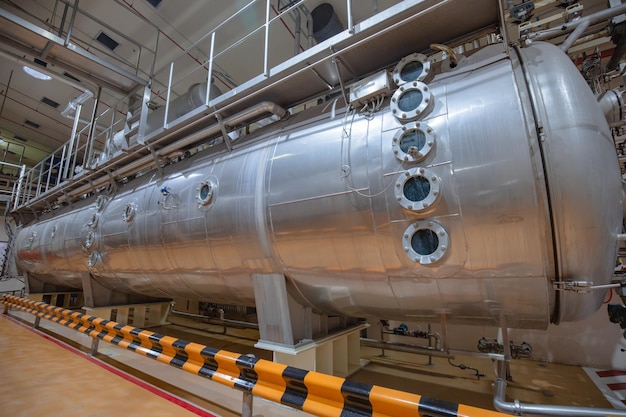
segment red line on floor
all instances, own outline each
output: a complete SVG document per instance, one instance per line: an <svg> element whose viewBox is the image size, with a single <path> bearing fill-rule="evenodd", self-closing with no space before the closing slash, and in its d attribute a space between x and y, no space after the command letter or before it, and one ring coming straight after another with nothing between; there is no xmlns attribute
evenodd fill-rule
<svg viewBox="0 0 626 417"><path fill-rule="evenodd" d="M612 370L605 370L603 371L598 371L596 372L599 377L609 377L622 376L626 376L626 371Z"/></svg>
<svg viewBox="0 0 626 417"><path fill-rule="evenodd" d="M193 405L162 390L111 366L88 355L81 351L74 348L32 328L7 315L1 315L16 324L49 341L69 351L82 357L90 362L95 364L119 377L124 379L150 392L195 414L202 417L219 417Z"/></svg>
<svg viewBox="0 0 626 417"><path fill-rule="evenodd" d="M610 384L607 384L607 385L611 390L615 391L622 390L626 390L626 383L614 383Z"/></svg>

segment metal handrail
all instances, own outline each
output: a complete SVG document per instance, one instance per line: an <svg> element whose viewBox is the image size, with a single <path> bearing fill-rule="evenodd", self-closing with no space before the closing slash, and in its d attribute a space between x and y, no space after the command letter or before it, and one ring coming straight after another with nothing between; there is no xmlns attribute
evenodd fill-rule
<svg viewBox="0 0 626 417"><path fill-rule="evenodd" d="M82 154L83 171L75 174L72 170L64 169L63 174L56 177L56 184L44 181L44 187L31 193L32 184L36 184L43 171L34 168L26 174L25 186L21 188L24 195L17 195L13 207L14 211L26 208L36 211L37 205L39 209L54 207L51 203L54 198L76 198L75 189L91 191L96 191L92 184L98 182L115 180L110 173L123 169L125 164L145 155L150 144L150 150L158 150L159 146L166 145L168 141L177 139L176 127L184 126L186 132L193 133L191 129L195 124L200 128L206 127L207 122L225 114L233 107L253 98L257 94L271 88L295 75L308 71L316 65L331 59L363 43L365 39L357 40L355 44L334 52L328 56L298 66L294 72L260 88L254 89L248 84L270 77L268 35L269 25L278 22L285 13L305 3L306 0L297 0L275 17L269 18L269 0L250 0L246 5L175 57L171 63L154 72L153 82L157 82L156 75L163 73L166 69L170 70L167 92L166 108L161 127L154 129L149 132L145 131L148 109L148 103L155 98L149 88L145 88L141 109L139 126L133 126L127 136L136 133L136 140L113 159L107 159L96 166L88 166L93 155ZM209 88L214 71L215 60L226 51L244 41L249 33L224 50L215 51L215 35L227 22L251 6L263 1L267 2L267 12L263 24L250 33L255 33L265 28L264 63L260 74L242 84L243 88L227 92L218 97L209 97ZM182 80L172 76L172 63L187 55L210 37L211 47L208 59L201 61L196 69L184 75L189 77L199 69L203 70L204 80L207 84L207 94L205 102L198 108L168 123L168 107L172 86L181 84ZM73 149L66 144L54 153L56 158L60 157L62 167L70 167L69 162L73 160L75 165L81 155L75 155ZM345 0L349 14L352 10L351 4L353 0ZM129 100L138 91L133 91L122 100ZM95 150L93 137L89 152ZM277 103L287 107L295 103ZM354 26L354 19L349 15L349 20ZM114 131L110 130L106 134L111 137ZM115 121L116 116L113 111L111 120ZM97 123L95 119L88 126Z"/></svg>
<svg viewBox="0 0 626 417"><path fill-rule="evenodd" d="M251 395L259 397L319 416L332 417L340 415L392 417L396 416L417 417L426 416L493 417L505 417L502 413L444 401L374 385L296 368L246 355L213 348L77 312L14 296L3 295L4 314L8 313L10 307L36 315L35 325L42 318L58 323L88 335L94 339L108 342L166 364L203 377L243 392L245 397Z"/></svg>

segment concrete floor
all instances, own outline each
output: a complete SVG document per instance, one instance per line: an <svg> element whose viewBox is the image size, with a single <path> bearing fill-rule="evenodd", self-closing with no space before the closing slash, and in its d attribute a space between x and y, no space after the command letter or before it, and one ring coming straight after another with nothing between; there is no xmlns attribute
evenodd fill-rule
<svg viewBox="0 0 626 417"><path fill-rule="evenodd" d="M236 416L241 414L241 393L103 342L95 359L85 354L92 341L89 337L45 320L41 320L41 331L33 331L24 324L33 321L33 316L12 310L9 317L0 315L0 369L5 383L0 386L0 416L96 416L124 415L177 416L196 415ZM370 362L350 377L354 380L374 384L444 400L488 409L492 409L494 366L491 360L471 357L458 357L451 362L475 369L483 376L477 378L476 371L451 366L446 359L435 358L430 366L427 357L390 351L383 358L379 349L362 348L361 357ZM512 382L508 385L507 400L517 399L521 402L611 408L609 403L581 367L520 360L511 362ZM254 353L258 358L271 359L271 353L253 348L257 336L256 330L229 330L226 335L221 334L222 328L175 317L171 325L150 330L214 347L240 353ZM255 397L254 417L309 415Z"/></svg>

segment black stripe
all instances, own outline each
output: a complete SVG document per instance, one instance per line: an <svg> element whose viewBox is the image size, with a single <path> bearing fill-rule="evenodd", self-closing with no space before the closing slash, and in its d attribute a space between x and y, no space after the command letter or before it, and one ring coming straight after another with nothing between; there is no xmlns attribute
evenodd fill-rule
<svg viewBox="0 0 626 417"><path fill-rule="evenodd" d="M458 404L440 400L426 397L421 397L418 407L418 412L423 415L430 417L458 417Z"/></svg>
<svg viewBox="0 0 626 417"><path fill-rule="evenodd" d="M176 355L174 357L170 362L170 365L180 368L185 364L188 359L188 354L183 350L190 342L180 339L176 339L172 344L172 345L176 351Z"/></svg>
<svg viewBox="0 0 626 417"><path fill-rule="evenodd" d="M204 360L204 364L198 372L198 375L211 379L215 373L218 367L218 363L215 359L215 354L220 350L214 348L208 347L204 347L200 353Z"/></svg>
<svg viewBox="0 0 626 417"><path fill-rule="evenodd" d="M118 323L112 327L117 330L121 330L125 325L120 323Z"/></svg>
<svg viewBox="0 0 626 417"><path fill-rule="evenodd" d="M309 371L288 366L283 372L282 376L285 381L287 386L281 398L281 403L301 410L309 392L303 381Z"/></svg>
<svg viewBox="0 0 626 417"><path fill-rule="evenodd" d="M139 335L143 330L139 328L134 327L134 328L131 329L130 334L135 335Z"/></svg>
<svg viewBox="0 0 626 417"><path fill-rule="evenodd" d="M235 388L244 391L251 392L256 383L258 379L258 374L253 370L254 366L258 361L259 359L251 355L241 355L236 361L236 366L240 369L240 373L239 377L235 381Z"/></svg>
<svg viewBox="0 0 626 417"><path fill-rule="evenodd" d="M349 380L345 380L341 388L341 392L344 398L344 407L340 415L342 417L371 416L372 414L372 406L369 397L372 387L372 385Z"/></svg>
<svg viewBox="0 0 626 417"><path fill-rule="evenodd" d="M160 346L160 341L164 336L160 334L156 333L154 333L149 335L149 340L152 346L151 350L147 355L153 358L154 358L158 357L161 353L163 349L161 345Z"/></svg>

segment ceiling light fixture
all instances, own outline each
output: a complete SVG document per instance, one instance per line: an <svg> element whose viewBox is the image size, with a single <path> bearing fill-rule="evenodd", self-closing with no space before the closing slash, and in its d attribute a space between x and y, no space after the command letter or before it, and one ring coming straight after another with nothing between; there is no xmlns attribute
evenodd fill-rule
<svg viewBox="0 0 626 417"><path fill-rule="evenodd" d="M23 66L23 70L29 75L37 79L44 80L50 80L53 78L52 77L46 74L36 70L28 66Z"/></svg>

